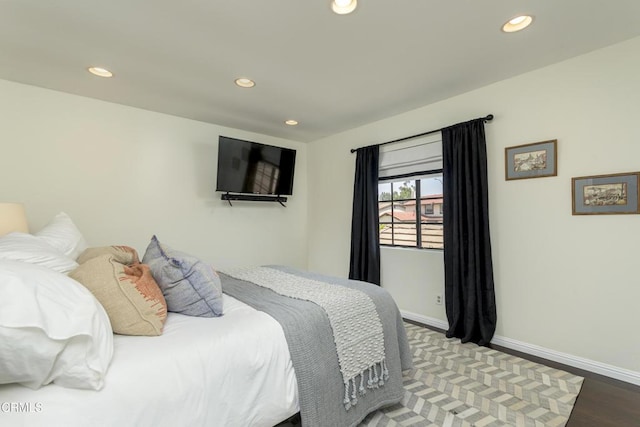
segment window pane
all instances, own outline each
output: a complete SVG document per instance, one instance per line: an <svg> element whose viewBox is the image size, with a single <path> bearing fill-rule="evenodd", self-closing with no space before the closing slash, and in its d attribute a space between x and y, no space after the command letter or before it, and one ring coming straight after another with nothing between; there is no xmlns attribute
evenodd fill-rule
<svg viewBox="0 0 640 427"><path fill-rule="evenodd" d="M400 200L415 199L416 195L416 187L415 180L408 180L404 179L404 180L392 182L393 200Z"/></svg>
<svg viewBox="0 0 640 427"><path fill-rule="evenodd" d="M385 183L379 183L378 188L378 198L379 222L391 222L392 218L391 213L392 213L391 190L391 185L390 181ZM392 244L390 243L383 243L386 244Z"/></svg>
<svg viewBox="0 0 640 427"><path fill-rule="evenodd" d="M443 179L442 174L438 174L434 175L431 175L425 178L420 179L421 183L421 196L432 195L436 194L438 195L442 195L443 189L442 191Z"/></svg>
<svg viewBox="0 0 640 427"><path fill-rule="evenodd" d="M404 246L417 247L417 236L416 223L414 222L412 223L395 223L393 226L393 236L394 244L398 246Z"/></svg>
<svg viewBox="0 0 640 427"><path fill-rule="evenodd" d="M379 183L378 188L378 201L386 201L391 200L391 183L389 182L385 182L383 183Z"/></svg>
<svg viewBox="0 0 640 427"><path fill-rule="evenodd" d="M380 224L380 244L383 245L393 245L393 235L392 237L393 229L393 225L391 224Z"/></svg>
<svg viewBox="0 0 640 427"><path fill-rule="evenodd" d="M421 229L422 248L443 249L443 213L442 209L443 203L443 188L442 190L443 179L442 174L428 176L420 180L421 196L420 195Z"/></svg>
<svg viewBox="0 0 640 427"><path fill-rule="evenodd" d="M442 208L443 204L442 175L431 176L420 180L421 196L420 202L421 206L420 211L427 218L422 218L422 220L430 223L435 222L442 222Z"/></svg>
<svg viewBox="0 0 640 427"><path fill-rule="evenodd" d="M428 222L426 223L422 223L421 226L422 248L439 249L444 249L443 232L443 227L442 222Z"/></svg>

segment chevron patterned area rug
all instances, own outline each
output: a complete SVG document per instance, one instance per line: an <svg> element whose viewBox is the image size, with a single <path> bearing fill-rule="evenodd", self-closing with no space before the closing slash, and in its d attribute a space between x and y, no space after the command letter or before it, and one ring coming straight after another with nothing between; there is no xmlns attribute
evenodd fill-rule
<svg viewBox="0 0 640 427"><path fill-rule="evenodd" d="M405 324L413 354L414 369L404 372L405 397L399 404L382 409L367 416L360 426L398 426L431 427L466 426L473 427L518 426L549 427L564 426L567 422L583 381L581 377L494 350L468 343L462 345L459 339L447 339L443 334L411 324Z"/></svg>

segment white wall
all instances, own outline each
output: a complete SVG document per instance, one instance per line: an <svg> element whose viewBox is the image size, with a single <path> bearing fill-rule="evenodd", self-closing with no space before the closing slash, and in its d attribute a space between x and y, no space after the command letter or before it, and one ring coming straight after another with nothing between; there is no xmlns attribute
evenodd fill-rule
<svg viewBox="0 0 640 427"><path fill-rule="evenodd" d="M637 331L640 320L640 281L638 271L640 215L571 216L571 177L634 171L640 171L640 128L637 124L640 113L640 37L621 44L603 49L459 96L312 143L309 152L309 269L346 276L348 269L351 204L355 157L348 149L403 137L493 113L495 120L486 126L487 133L492 243L498 314L497 335L520 342L636 373L640 372L640 342ZM443 290L442 254L432 251L410 252L406 250L382 249L383 287L388 288L402 309L446 322L443 307L435 305L435 296ZM504 147L549 140L558 139L558 176L506 182L504 176Z"/></svg>
<svg viewBox="0 0 640 427"><path fill-rule="evenodd" d="M307 170L307 145L269 137L6 81L0 81L0 201L24 201L32 231L36 231L62 210L72 217L92 246L119 244L134 246L142 255L153 233L168 246L206 258L218 267L272 263L306 267ZM276 203L235 202L233 207L220 200L220 193L216 193L217 143L219 134L227 136L298 149L294 193L285 209Z"/></svg>

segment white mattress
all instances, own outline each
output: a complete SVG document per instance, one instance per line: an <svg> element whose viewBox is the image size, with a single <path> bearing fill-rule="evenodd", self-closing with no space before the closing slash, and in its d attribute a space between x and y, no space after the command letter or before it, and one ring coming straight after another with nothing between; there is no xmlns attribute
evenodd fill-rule
<svg viewBox="0 0 640 427"><path fill-rule="evenodd" d="M23 426L214 426L272 426L298 412L297 384L285 338L280 326L272 317L224 294L224 316L217 318L197 318L170 313L162 337L138 337L115 335L114 340L114 357L106 377L105 387L100 391L68 389L51 384L35 391L18 385L0 385L0 425ZM12 408L6 403L20 403L20 409Z"/></svg>

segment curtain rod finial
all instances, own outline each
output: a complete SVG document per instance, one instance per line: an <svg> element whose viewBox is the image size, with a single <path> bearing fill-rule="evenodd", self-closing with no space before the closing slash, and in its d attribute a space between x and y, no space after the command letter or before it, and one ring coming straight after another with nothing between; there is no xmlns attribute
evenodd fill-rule
<svg viewBox="0 0 640 427"><path fill-rule="evenodd" d="M484 119L486 121L484 122L489 121L493 120L494 116L493 114L491 114L487 115Z"/></svg>

